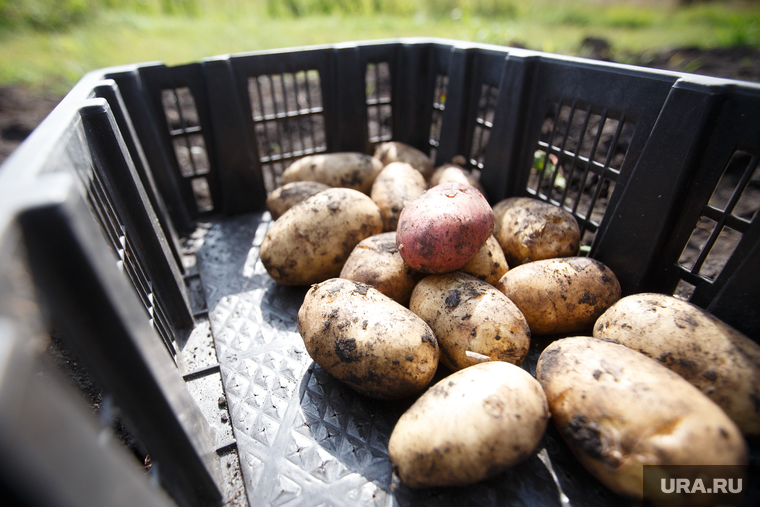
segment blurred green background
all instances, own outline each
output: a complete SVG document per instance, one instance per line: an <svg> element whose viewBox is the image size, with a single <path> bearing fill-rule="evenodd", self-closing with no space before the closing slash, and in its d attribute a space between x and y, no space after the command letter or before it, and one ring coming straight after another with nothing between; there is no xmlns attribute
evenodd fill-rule
<svg viewBox="0 0 760 507"><path fill-rule="evenodd" d="M206 56L264 49L358 40L412 36L432 36L524 47L556 53L586 56L583 40L590 36L607 41L609 58L620 62L646 64L648 56L669 48L694 46L699 48L760 47L760 1L628 0L205 0L0 0L0 86L21 85L64 93L88 70L114 65L158 60L171 64L197 61Z"/></svg>

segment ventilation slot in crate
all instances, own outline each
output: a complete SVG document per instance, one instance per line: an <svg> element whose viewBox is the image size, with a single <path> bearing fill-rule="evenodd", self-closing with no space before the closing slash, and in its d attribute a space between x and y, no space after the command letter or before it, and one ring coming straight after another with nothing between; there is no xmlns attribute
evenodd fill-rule
<svg viewBox="0 0 760 507"><path fill-rule="evenodd" d="M387 62L367 63L365 74L365 86L369 140L373 144L391 140L392 136L391 119L392 112L391 99L391 82L390 69Z"/></svg>
<svg viewBox="0 0 760 507"><path fill-rule="evenodd" d="M696 285L702 283L712 283L720 274L760 207L760 171L758 167L759 153L753 155L742 151L736 151L725 168L723 174L708 203L703 209L699 220L678 262L681 280L676 290L676 296L689 299Z"/></svg>
<svg viewBox="0 0 760 507"><path fill-rule="evenodd" d="M448 80L448 76L439 74L436 77L433 100L433 105L429 135L430 153L430 158L435 162L440 139L443 114L445 107L447 94Z"/></svg>
<svg viewBox="0 0 760 507"><path fill-rule="evenodd" d="M249 96L253 117L255 134L267 193L279 186L282 173L292 162L303 156L326 151L325 125L319 72L315 70L307 70L291 73L256 76L250 77L248 81Z"/></svg>
<svg viewBox="0 0 760 507"><path fill-rule="evenodd" d="M634 131L634 124L626 120L625 115L605 108L599 108L573 101L562 101L548 104L538 144L535 149L527 190L530 195L564 208L572 213L578 221L581 231L582 244L586 249L592 244L619 175Z"/></svg>
<svg viewBox="0 0 760 507"><path fill-rule="evenodd" d="M208 181L208 175L211 169L208 155L200 124L198 113L192 93L187 87L182 87L162 90L162 103L172 141L175 155L181 175L185 180L189 180L195 204L198 212L203 213L212 211L214 206Z"/></svg>
<svg viewBox="0 0 760 507"><path fill-rule="evenodd" d="M471 169L482 170L485 156L485 151L490 137L499 89L486 84L482 84L477 113L472 139L469 159L468 163Z"/></svg>
<svg viewBox="0 0 760 507"><path fill-rule="evenodd" d="M135 252L132 242L107 193L104 185L96 171L92 170L89 175L79 174L87 188L87 200L95 218L99 223L117 260L117 266L126 273L137 293L145 309L151 324L160 336L170 356L177 366L178 347L163 307L156 295L152 290L152 284Z"/></svg>

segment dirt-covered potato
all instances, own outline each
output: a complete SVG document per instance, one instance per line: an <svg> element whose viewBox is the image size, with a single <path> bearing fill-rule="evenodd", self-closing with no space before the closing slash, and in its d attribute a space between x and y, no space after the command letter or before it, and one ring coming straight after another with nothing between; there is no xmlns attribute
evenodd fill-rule
<svg viewBox="0 0 760 507"><path fill-rule="evenodd" d="M442 274L430 275L419 282L412 292L409 308L429 324L437 339L441 353L441 362L451 370L458 370L485 361L503 361L520 365L528 352L530 344L530 330L524 317L517 307L503 294L493 286L461 271Z"/></svg>
<svg viewBox="0 0 760 507"><path fill-rule="evenodd" d="M683 378L643 354L611 341L588 337L573 337L554 341L542 353L537 363L536 377L546 393L554 424L580 462L607 487L620 494L641 498L643 490L643 465L747 465L748 449L739 428L718 406ZM682 473L710 473L708 466L705 470L696 466Z"/></svg>
<svg viewBox="0 0 760 507"><path fill-rule="evenodd" d="M477 188L480 192L485 194L485 192L479 181L479 179L476 175L457 164L449 163L436 168L430 178L430 186L434 186L441 183L454 182L458 182L464 184L468 184Z"/></svg>
<svg viewBox="0 0 760 507"><path fill-rule="evenodd" d="M435 337L427 324L409 310L367 284L336 278L311 286L298 313L298 329L310 357L333 376L366 396L378 399L399 399L413 395L424 389L433 378L438 365L439 351Z"/></svg>
<svg viewBox="0 0 760 507"><path fill-rule="evenodd" d="M493 234L495 238L500 231L501 225L502 220L505 213L511 206L512 201L517 198L508 198L498 202L491 207L494 213L494 225Z"/></svg>
<svg viewBox="0 0 760 507"><path fill-rule="evenodd" d="M282 184L298 181L316 181L332 187L341 187L354 189L369 195L373 182L384 165L373 156L356 152L337 152L312 155L306 156L297 160L285 169L282 175Z"/></svg>
<svg viewBox="0 0 760 507"><path fill-rule="evenodd" d="M668 295L647 293L628 296L621 299L598 318L593 330L593 336L607 338L640 352L658 361L697 387L724 410L737 424L746 436L760 437L760 345L695 305Z"/></svg>
<svg viewBox="0 0 760 507"><path fill-rule="evenodd" d="M488 362L466 368L444 378L423 394L401 417L394 428L389 441L388 450L393 471L405 485L415 488L420 487L468 485L499 474L530 457L544 434L549 418L547 402L540 385L529 373L517 366L502 362Z"/></svg>
<svg viewBox="0 0 760 507"><path fill-rule="evenodd" d="M401 257L396 244L396 232L386 232L362 240L354 249L349 256L340 273L340 278L362 282L374 287L382 293L404 306L408 305L411 294L416 284L424 275L412 269Z"/></svg>
<svg viewBox="0 0 760 507"><path fill-rule="evenodd" d="M295 181L277 188L267 197L266 205L274 221L294 205L310 197L323 190L329 189L331 187L322 183L311 181Z"/></svg>
<svg viewBox="0 0 760 507"><path fill-rule="evenodd" d="M509 267L502 250L495 237L491 235L486 242L471 260L464 266L460 270L487 282L492 285L497 285L502 277L509 269Z"/></svg>
<svg viewBox="0 0 760 507"><path fill-rule="evenodd" d="M432 175L434 168L433 161L421 151L407 144L395 141L384 142L378 145L374 153L374 157L380 160L384 166L394 162L405 162L410 164L424 176L426 180Z"/></svg>
<svg viewBox="0 0 760 507"><path fill-rule="evenodd" d="M260 249L260 258L269 275L277 282L284 285L307 285L338 276L344 263L357 244L363 239L382 232L382 219L379 208L368 196L355 190L344 188L329 188L295 205L276 220L265 236Z"/></svg>
<svg viewBox="0 0 760 507"><path fill-rule="evenodd" d="M380 209L383 217L384 231L396 231L400 214L407 203L422 194L427 188L427 184L421 173L409 164L404 162L392 162L382 169L372 186L370 196Z"/></svg>
<svg viewBox="0 0 760 507"><path fill-rule="evenodd" d="M404 260L413 268L426 273L441 273L457 270L466 264L480 249L492 233L493 225L493 213L489 204L481 193L472 186L455 183L445 183L431 188L407 204L401 213L397 230L397 245Z"/></svg>
<svg viewBox="0 0 760 507"><path fill-rule="evenodd" d="M578 254L580 246L580 231L577 222L571 213L559 207L536 199L525 197L504 199L494 206L495 221L494 234L501 246L508 263L512 268L528 262L545 259L574 256Z"/></svg>
<svg viewBox="0 0 760 507"><path fill-rule="evenodd" d="M601 262L585 257L571 257L537 261L511 268L499 281L497 288L516 304L527 320L533 335L539 335L584 332L591 334L591 330L597 318L621 297L621 289L618 281L613 272Z"/></svg>

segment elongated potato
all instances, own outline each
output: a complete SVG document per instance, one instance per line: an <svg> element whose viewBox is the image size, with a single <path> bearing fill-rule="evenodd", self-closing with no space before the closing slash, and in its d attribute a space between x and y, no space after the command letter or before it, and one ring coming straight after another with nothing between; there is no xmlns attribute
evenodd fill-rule
<svg viewBox="0 0 760 507"><path fill-rule="evenodd" d="M387 232L372 236L361 241L350 254L341 271L340 278L362 282L372 286L395 301L405 306L408 304L412 291L417 283L424 275L412 269L402 258L396 245L396 232Z"/></svg>
<svg viewBox="0 0 760 507"><path fill-rule="evenodd" d="M555 425L579 461L606 486L620 494L641 498L643 490L643 465L732 465L745 466L748 462L748 449L739 428L715 403L681 377L643 354L611 341L588 337L574 337L554 341L542 353L537 364L536 377L544 389ZM695 466L683 473L710 473L710 467L702 468Z"/></svg>
<svg viewBox="0 0 760 507"><path fill-rule="evenodd" d="M441 273L457 270L466 264L480 249L491 234L493 227L493 213L489 204L480 192L472 186L455 183L446 183L435 186L408 203L401 213L397 230L397 244L403 258L412 268L427 273Z"/></svg>
<svg viewBox="0 0 760 507"><path fill-rule="evenodd" d="M760 436L760 345L695 305L668 295L658 294L637 294L622 298L598 318L593 330L593 336L607 338L640 352L658 361L697 387L724 410L748 436Z"/></svg>
<svg viewBox="0 0 760 507"><path fill-rule="evenodd" d="M380 160L384 166L394 162L405 162L410 164L424 176L426 180L432 175L434 168L433 161L421 151L407 144L395 141L384 142L378 145L374 153L374 157Z"/></svg>
<svg viewBox="0 0 760 507"><path fill-rule="evenodd" d="M436 372L439 356L437 341L426 323L410 311L370 286L359 282L336 278L311 286L298 313L298 329L310 357L333 376L366 396L379 399L399 399L418 393L427 386Z"/></svg>
<svg viewBox="0 0 760 507"><path fill-rule="evenodd" d="M370 196L380 209L383 217L384 231L396 231L400 214L407 203L420 195L427 189L427 184L422 174L409 164L404 162L392 162L383 168L373 183Z"/></svg>
<svg viewBox="0 0 760 507"><path fill-rule="evenodd" d="M368 196L355 190L344 188L332 188L321 192L295 205L277 219L265 236L260 249L260 258L269 275L277 282L284 285L307 285L338 276L346 260L356 245L363 239L382 232L382 219L379 208Z"/></svg>
<svg viewBox="0 0 760 507"><path fill-rule="evenodd" d="M517 366L502 362L488 362L465 368L441 380L428 390L401 416L390 437L388 451L394 473L409 487L451 486L472 484L500 473L528 458L536 448L544 433L549 419L548 405L540 385L529 373Z"/></svg>
<svg viewBox="0 0 760 507"><path fill-rule="evenodd" d="M412 292L409 308L428 323L437 337L441 353L441 362L452 370L458 370L487 360L502 361L520 365L528 353L530 342L530 330L524 317L515 304L497 289L488 283L462 272L453 272L445 274L430 275L419 282Z"/></svg>
<svg viewBox="0 0 760 507"><path fill-rule="evenodd" d="M310 181L295 181L277 188L267 197L266 205L274 221L294 205L312 196L321 191L332 187L321 183Z"/></svg>
<svg viewBox="0 0 760 507"><path fill-rule="evenodd" d="M485 192L476 175L457 164L451 163L449 164L445 164L435 169L430 178L430 186L434 186L441 183L456 182L473 186L485 195Z"/></svg>
<svg viewBox="0 0 760 507"><path fill-rule="evenodd" d="M494 234L501 246L508 263L513 267L529 262L544 259L574 256L578 254L580 246L580 232L577 222L571 213L561 208L533 198L518 197L505 199L494 206L495 221ZM498 209L498 224L496 217Z"/></svg>
<svg viewBox="0 0 760 507"><path fill-rule="evenodd" d="M459 270L483 280L492 285L496 286L509 269L509 267L502 250L495 237L491 235L483 246L469 262Z"/></svg>
<svg viewBox="0 0 760 507"><path fill-rule="evenodd" d="M366 194L370 192L373 183L383 166L379 160L372 156L366 154L354 152L339 152L306 156L296 161L286 168L282 175L282 185L295 181L315 181L334 187L352 188Z"/></svg>
<svg viewBox="0 0 760 507"><path fill-rule="evenodd" d="M621 289L617 279L610 269L600 262L586 257L571 257L538 261L511 268L502 278L497 286L521 311L530 325L531 333L535 335L570 333L586 331L591 335L591 329L597 318L621 297Z"/></svg>

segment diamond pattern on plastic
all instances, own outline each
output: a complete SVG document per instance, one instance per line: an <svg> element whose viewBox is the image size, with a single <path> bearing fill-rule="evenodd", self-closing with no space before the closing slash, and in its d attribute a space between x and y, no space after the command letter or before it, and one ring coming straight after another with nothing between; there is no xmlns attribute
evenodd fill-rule
<svg viewBox="0 0 760 507"><path fill-rule="evenodd" d="M219 359L222 380L226 390L230 416L241 459L241 467L250 506L266 505L355 507L374 506L560 505L559 489L543 463L535 454L526 462L501 475L469 487L413 489L397 484L391 489L392 475L386 448L393 428L409 402L378 402L360 395L312 362L297 331L297 312L308 288L293 288L276 285L258 260L258 247L270 222L267 214L250 214L205 224L203 244L197 255L209 308L209 321ZM546 448L562 489L576 506L631 505L607 491L579 465L557 433L550 429L539 448ZM526 368L531 371L539 350L528 358Z"/></svg>

